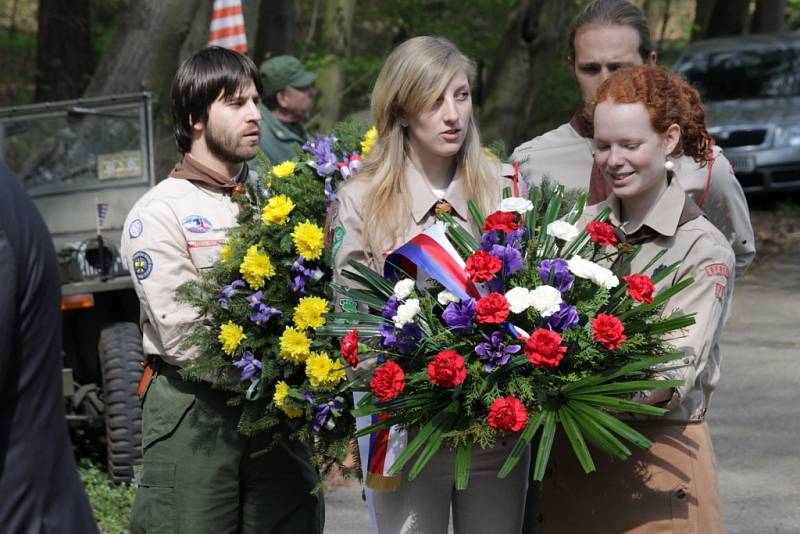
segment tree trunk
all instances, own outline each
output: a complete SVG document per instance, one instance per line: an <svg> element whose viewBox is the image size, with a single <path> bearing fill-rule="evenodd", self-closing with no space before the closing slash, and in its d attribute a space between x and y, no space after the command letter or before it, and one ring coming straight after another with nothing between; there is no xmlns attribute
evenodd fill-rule
<svg viewBox="0 0 800 534"><path fill-rule="evenodd" d="M503 38L497 52L495 64L488 78L492 83L488 85L480 115L483 143L487 144L500 139L510 149L522 142L535 105L543 105L539 100L542 88L554 56L558 50L563 33L566 29L566 13L570 11L574 0L520 0L509 15Z"/></svg>
<svg viewBox="0 0 800 534"><path fill-rule="evenodd" d="M91 41L89 0L40 0L37 17L38 21L35 101L55 100L76 98L80 96L89 82L95 65L95 56Z"/></svg>
<svg viewBox="0 0 800 534"><path fill-rule="evenodd" d="M704 39L708 32L708 27L716 4L716 0L697 0L694 21L691 33L691 42Z"/></svg>
<svg viewBox="0 0 800 534"><path fill-rule="evenodd" d="M706 38L743 34L747 26L747 21L749 13L750 0L726 0L716 2L713 12L708 24L708 30L706 34Z"/></svg>
<svg viewBox="0 0 800 534"><path fill-rule="evenodd" d="M86 91L86 96L109 95L145 91L152 91L154 99L153 116L156 178L164 177L179 156L173 135L170 108L170 89L172 80L179 65L185 58L206 46L211 12L211 0L138 0L130 3L123 16L126 23L121 25L109 49L103 57Z"/></svg>
<svg viewBox="0 0 800 534"><path fill-rule="evenodd" d="M291 54L296 31L297 11L294 0L276 0L272 1L262 0L258 14L258 27L248 53L258 65L268 57L287 54Z"/></svg>
<svg viewBox="0 0 800 534"><path fill-rule="evenodd" d="M663 14L661 18L661 26L660 28L657 46L658 53L660 54L663 49L663 45L670 16L671 6L671 0L664 0Z"/></svg>
<svg viewBox="0 0 800 534"><path fill-rule="evenodd" d="M754 14L751 22L750 33L776 33L784 30L784 22L786 10L786 0L757 0Z"/></svg>
<svg viewBox="0 0 800 534"><path fill-rule="evenodd" d="M345 90L345 79L344 64L349 58L351 42L352 23L355 7L355 0L326 1L322 32L322 49L327 50L330 55L329 62L320 70L317 82L318 95L316 116L312 122L311 127L322 132L329 132L338 120L340 115L342 97Z"/></svg>

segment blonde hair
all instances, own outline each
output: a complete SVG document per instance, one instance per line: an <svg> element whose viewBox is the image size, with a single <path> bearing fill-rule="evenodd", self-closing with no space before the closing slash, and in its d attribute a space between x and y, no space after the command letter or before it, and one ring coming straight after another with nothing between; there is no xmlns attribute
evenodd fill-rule
<svg viewBox="0 0 800 534"><path fill-rule="evenodd" d="M378 133L377 141L364 161L364 167L354 180L369 180L371 184L364 197L363 242L366 254L379 258L385 252L400 244L404 223L410 215L410 192L406 190L404 175L410 146L407 135L400 123L401 117L416 114L432 108L454 76L464 72L470 81L475 75L474 63L457 49L449 40L439 37L423 36L407 40L392 51L378 75L371 97L372 114ZM488 214L499 195L498 175L483 153L474 117L470 116L463 145L455 157L457 162L456 171L463 183L465 198L474 200Z"/></svg>

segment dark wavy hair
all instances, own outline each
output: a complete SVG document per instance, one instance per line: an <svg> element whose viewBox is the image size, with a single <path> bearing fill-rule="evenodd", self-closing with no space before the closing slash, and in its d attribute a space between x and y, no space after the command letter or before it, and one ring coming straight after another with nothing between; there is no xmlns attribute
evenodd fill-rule
<svg viewBox="0 0 800 534"><path fill-rule="evenodd" d="M685 154L703 165L707 159L707 153L711 146L711 138L706 129L704 112L699 93L683 78L660 67L652 65L637 65L620 70L611 75L598 89L594 103L590 104L588 112L593 114L597 103L608 100L623 104L642 103L647 110L654 130L663 134L673 124L677 124L680 129L681 139L672 155L677 156Z"/></svg>
<svg viewBox="0 0 800 534"><path fill-rule="evenodd" d="M179 150L183 155L191 150L192 136L192 125L197 122L205 122L208 118L208 112L211 104L219 98L226 100L232 99L252 81L260 96L263 91L261 77L258 69L251 59L237 52L219 47L208 47L187 58L180 66L176 73L171 86L171 107L174 133Z"/></svg>
<svg viewBox="0 0 800 534"><path fill-rule="evenodd" d="M569 61L575 63L575 38L578 32L585 26L596 26L600 27L615 26L628 26L635 30L639 37L639 53L643 61L647 63L654 48L648 23L644 15L640 9L626 0L594 0L588 4L575 18L572 23L569 38Z"/></svg>

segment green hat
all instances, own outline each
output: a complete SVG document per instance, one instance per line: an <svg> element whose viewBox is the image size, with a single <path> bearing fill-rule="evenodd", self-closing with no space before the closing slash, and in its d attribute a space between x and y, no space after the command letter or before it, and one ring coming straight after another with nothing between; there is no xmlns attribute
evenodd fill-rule
<svg viewBox="0 0 800 534"><path fill-rule="evenodd" d="M285 55L269 58L261 64L260 69L264 85L264 95L269 96L289 86L300 88L309 86L315 81L317 76L315 73L305 70L299 60L293 56Z"/></svg>

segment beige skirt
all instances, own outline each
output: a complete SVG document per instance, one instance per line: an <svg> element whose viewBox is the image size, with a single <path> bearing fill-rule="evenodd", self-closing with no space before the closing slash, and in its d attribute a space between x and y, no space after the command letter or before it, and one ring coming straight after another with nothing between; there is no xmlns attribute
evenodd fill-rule
<svg viewBox="0 0 800 534"><path fill-rule="evenodd" d="M593 448L592 455L597 471L586 475L578 463L564 434L558 432L547 473L543 482L539 516L534 520L537 534L561 533L604 534L629 533L681 533L716 534L724 531L714 455L707 424L703 422L692 423L639 422L631 424L653 442L653 447L648 451L629 444L633 456L623 462Z"/></svg>

